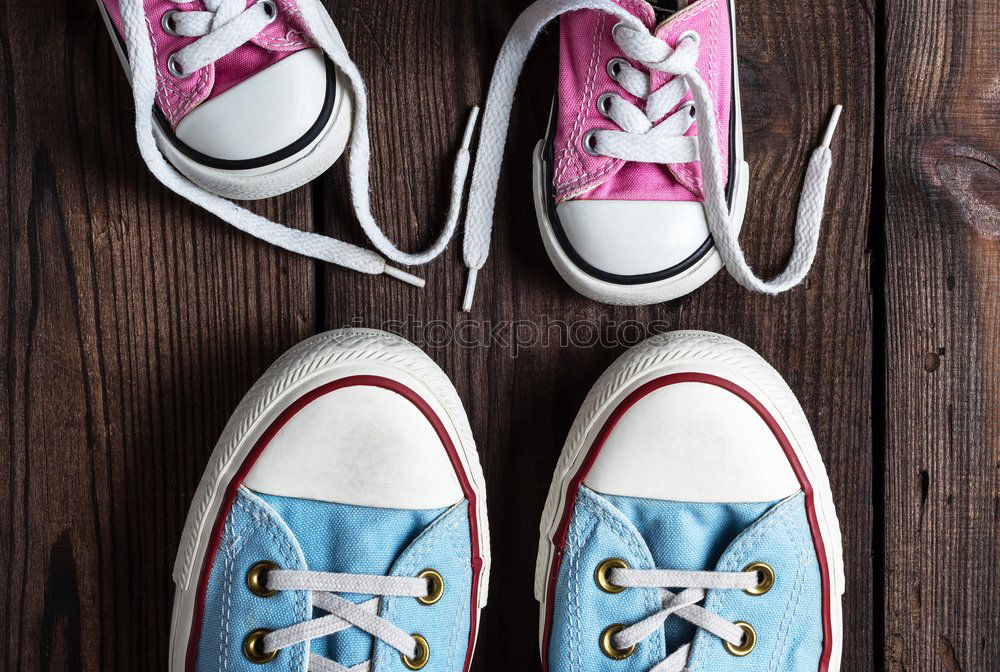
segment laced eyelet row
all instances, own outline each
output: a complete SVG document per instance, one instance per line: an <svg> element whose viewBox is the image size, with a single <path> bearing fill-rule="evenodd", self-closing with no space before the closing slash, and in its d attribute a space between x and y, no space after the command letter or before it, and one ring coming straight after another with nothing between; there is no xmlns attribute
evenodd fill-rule
<svg viewBox="0 0 1000 672"><path fill-rule="evenodd" d="M270 561L262 561L252 564L246 573L245 583L249 591L257 597L268 598L275 596L280 591L267 587L267 577L269 572L280 569L279 565ZM255 664L266 664L277 656L278 651L264 651L264 638L273 631L265 628L251 630L243 641L242 650L246 659ZM432 605L440 601L444 593L445 583L443 576L436 569L428 568L418 573L416 577L428 580L428 595L414 598L422 605ZM417 643L417 652L413 658L400 654L402 662L409 670L419 670L427 664L430 654L429 642L422 635L415 633L411 635Z"/></svg>
<svg viewBox="0 0 1000 672"><path fill-rule="evenodd" d="M616 82L619 82L619 77L623 67L631 64L625 59L616 57L609 60L606 65L606 71L609 77ZM606 92L597 97L596 103L597 111L605 118L610 119L610 107L612 102L617 94L613 92ZM596 129L591 129L584 134L581 139L582 146L586 153L593 156L599 156L596 147ZM700 34L694 30L686 30L679 35L676 41L677 46L686 39L693 39L696 45L700 44ZM695 114L694 101L688 101L678 107L678 111L687 109L692 118ZM627 27L621 22L617 22L611 30L613 36L616 30Z"/></svg>
<svg viewBox="0 0 1000 672"><path fill-rule="evenodd" d="M174 37L184 37L177 32L176 25L174 18L176 14L183 10L173 9L169 9L161 16L161 26L163 31L168 35ZM180 79L185 79L195 73L193 72L185 72L181 67L177 59L176 51L169 56L166 63L168 72L175 78ZM261 0L256 4L261 4L268 18L268 25L277 18L279 10L275 0Z"/></svg>
<svg viewBox="0 0 1000 672"><path fill-rule="evenodd" d="M247 572L245 582L248 589L252 594L258 597L267 598L277 595L279 591L267 587L267 575L271 571L280 569L279 565L270 561L261 561L252 565ZM418 572L417 577L428 581L428 595L414 598L421 604L429 606L437 603L442 598L445 588L445 581L441 573L431 567Z"/></svg>
<svg viewBox="0 0 1000 672"><path fill-rule="evenodd" d="M242 649L244 656L249 662L260 665L266 664L277 658L278 650L265 651L265 638L273 631L265 628L259 628L248 633L243 642ZM410 670L419 670L426 666L430 657L430 647L426 638L418 633L413 633L412 636L416 643L416 652L413 658L400 654L401 661Z"/></svg>
<svg viewBox="0 0 1000 672"><path fill-rule="evenodd" d="M607 574L614 569L629 569L629 564L621 558L609 558L598 564L594 572L594 579L599 589L606 593L615 594L623 592L626 588L613 583ZM612 624L602 631L599 641L602 653L614 660L622 660L632 655L637 648L637 644L621 649L614 647L613 637L626 628L623 624ZM742 572L756 572L758 576L758 585L743 591L754 597L763 595L771 590L776 580L775 572L769 564L764 562L753 562L743 568ZM757 639L756 631L752 625L743 621L733 623L743 631L742 641L736 645L724 640L722 644L727 652L734 656L741 657L750 653L755 647Z"/></svg>
<svg viewBox="0 0 1000 672"><path fill-rule="evenodd" d="M612 660L623 660L631 656L637 649L637 643L621 649L616 648L613 642L613 637L626 628L623 624L612 624L602 631L599 641L602 653ZM742 621L733 623L744 632L740 643L734 644L723 639L722 644L727 652L736 657L743 657L752 652L756 645L757 635L752 625Z"/></svg>

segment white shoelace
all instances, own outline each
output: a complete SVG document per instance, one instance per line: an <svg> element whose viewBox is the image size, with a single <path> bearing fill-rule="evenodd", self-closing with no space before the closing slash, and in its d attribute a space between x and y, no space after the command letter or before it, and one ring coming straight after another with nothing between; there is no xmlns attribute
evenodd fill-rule
<svg viewBox="0 0 1000 672"><path fill-rule="evenodd" d="M165 31L181 36L200 38L173 54L169 59L170 67L175 76L185 76L213 63L252 39L278 15L274 2L258 2L247 8L245 0L203 0L207 11L175 9L165 14L162 23ZM177 4L185 3L189 0L169 0Z"/></svg>
<svg viewBox="0 0 1000 672"><path fill-rule="evenodd" d="M623 629L612 637L612 645L619 650L624 650L639 643L661 628L670 615L675 615L735 646L743 644L744 633L743 628L696 604L704 599L708 589L748 590L758 585L759 578L756 572L718 572L704 571L616 569L608 571L608 578L614 585L626 588L660 589L662 596L662 609L642 620ZM649 672L680 672L685 669L691 645L686 643L652 668ZM682 592L674 593L666 588L682 588Z"/></svg>
<svg viewBox="0 0 1000 672"><path fill-rule="evenodd" d="M267 589L281 591L311 591L313 606L329 614L274 631L264 636L264 651L269 653L355 627L384 642L412 660L418 655L418 643L412 636L393 624L377 615L380 597L426 597L430 588L427 579L419 578L274 569L267 573ZM370 659L349 668L335 661L316 654L310 654L308 670L312 672L363 672L370 669ZM375 596L370 600L357 604L334 593L349 593Z"/></svg>
<svg viewBox="0 0 1000 672"><path fill-rule="evenodd" d="M323 235L287 227L255 214L198 186L176 170L159 151L153 133L153 112L157 90L157 74L143 0L122 0L121 6L136 113L136 137L141 154L150 171L168 188L242 231L287 250L369 274L386 274L422 288L424 280L387 264L386 258L403 265L424 264L438 256L453 236L457 224L469 163L469 147L479 108L472 110L456 159L451 186L451 200L444 226L437 240L423 252L409 253L401 251L385 236L371 213L369 187L370 150L367 120L368 108L366 88L361 75L338 37L332 21L319 0L298 0L302 21L319 47L348 79L353 92L355 109L348 160L349 183L354 211L367 237L381 254ZM182 76L215 61L253 37L274 18L269 13L274 5L263 0L247 8L242 0L204 0L208 11L176 11L171 15L170 28L180 34L200 38L174 54L170 61Z"/></svg>
<svg viewBox="0 0 1000 672"><path fill-rule="evenodd" d="M623 131L593 131L591 150L595 153L631 161L678 163L700 160L708 227L725 265L739 283L754 291L770 294L780 293L798 284L808 272L816 253L831 158L829 146L841 109L837 105L821 145L815 150L808 165L798 210L793 251L784 271L771 281L759 279L747 264L736 233L730 224L711 92L696 68L699 41L692 35L683 38L675 49L651 34L639 19L609 0L538 0L519 16L503 44L493 74L484 111L483 126L471 184L464 242L464 258L469 274L462 309L470 310L478 271L484 265L489 252L496 194L514 94L524 62L542 27L562 14L583 9L599 10L616 16L620 22L613 31L614 40L628 57L650 69L675 76L671 81L651 94L649 75L623 63L618 80L624 89L647 102L643 111L617 95L611 98L607 114ZM688 89L692 92L694 118L685 105L656 124L679 103ZM697 137L683 137L693 121L699 123Z"/></svg>

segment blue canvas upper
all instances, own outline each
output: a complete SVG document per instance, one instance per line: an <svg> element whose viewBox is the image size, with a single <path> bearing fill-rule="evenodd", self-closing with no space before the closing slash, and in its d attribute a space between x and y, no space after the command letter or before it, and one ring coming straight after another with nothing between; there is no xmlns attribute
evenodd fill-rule
<svg viewBox="0 0 1000 672"><path fill-rule="evenodd" d="M751 671L816 672L822 648L821 578L802 493L771 503L692 503L603 495L581 486L572 513L554 595L552 628L547 653L551 672L646 672L686 642L692 644L687 666L690 670L710 672ZM631 625L661 609L660 589L630 588L616 594L603 592L593 578L597 565L609 558L621 558L635 569L670 569L738 572L751 562L766 562L775 570L775 585L764 595L752 596L740 590L710 590L701 606L731 621L743 621L755 626L757 645L746 657L736 657L727 652L719 638L672 615L661 629L640 643L631 657L616 661L604 655L599 644L600 634L611 624Z"/></svg>
<svg viewBox="0 0 1000 672"><path fill-rule="evenodd" d="M414 576L427 567L437 570L445 580L444 596L434 605L425 605L412 598L383 597L379 615L407 632L423 634L430 646L430 658L424 672L452 672L464 666L470 626L471 552L467 501L462 501L449 508L429 510L405 510L367 507L257 494L242 486L227 517L209 578L196 663L197 671L265 672L282 670L305 672L310 651L350 666L372 658L376 672L407 671L398 653L355 627L282 650L271 662L262 665L250 662L242 654L243 639L256 628L279 629L326 613L313 609L309 591L283 591L269 598L253 595L244 581L250 566L267 559L286 569L400 576ZM371 596L340 594L359 604Z"/></svg>

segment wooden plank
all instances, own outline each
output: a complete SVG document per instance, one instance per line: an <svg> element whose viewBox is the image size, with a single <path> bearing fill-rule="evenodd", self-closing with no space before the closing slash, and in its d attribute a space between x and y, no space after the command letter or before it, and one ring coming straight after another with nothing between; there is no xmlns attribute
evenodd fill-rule
<svg viewBox="0 0 1000 672"><path fill-rule="evenodd" d="M997 56L1000 52L1000 35L996 30L997 2L947 2L934 5L904 0L885 2L885 155L886 357L885 395L886 569L885 633L888 670L940 670L948 672L996 669L1000 644L995 636L1000 620L996 597L1000 578L1000 292L1000 142L997 132Z"/></svg>
<svg viewBox="0 0 1000 672"><path fill-rule="evenodd" d="M170 568L187 509L215 440L242 394L280 353L315 329L314 268L308 261L257 243L163 190L146 171L133 140L131 94L94 3L6 3L0 10L0 175L0 207L5 245L0 287L7 298L2 320L4 358L0 506L0 572L5 588L0 593L0 617L4 622L0 666L3 670L116 670L161 669L165 666L173 591ZM311 227L311 194L306 190L255 206L260 212Z"/></svg>
<svg viewBox="0 0 1000 672"><path fill-rule="evenodd" d="M530 153L544 130L555 79L555 29L548 31L529 60L514 110L498 202L491 258L481 274L476 309L469 315L458 312L464 274L458 242L439 260L421 270L429 284L420 291L384 279L358 278L326 268L325 328L359 324L393 330L421 343L453 379L468 409L487 477L494 554L493 589L479 640L476 669L538 669L536 607L531 591L537 524L554 465L578 406L603 369L641 334L680 328L706 329L734 336L758 350L784 373L807 411L828 466L845 535L848 587L845 608L844 670L866 670L872 667L871 468L871 338L868 231L873 126L873 30L866 7L828 0L776 4L755 0L740 3L738 24L748 159L752 167L751 196L742 239L752 262L774 272L790 249L794 216L805 163L835 102L845 104L844 122L834 144L835 157L820 255L806 285L776 299L751 295L723 274L690 297L650 308L612 308L579 297L558 278L541 245L530 195ZM468 107L482 101L499 46L518 12L530 3L484 3L473 0L431 0L420 4L333 2L332 13L371 92L374 211L389 235L411 250L429 241L444 212L451 163ZM342 165L322 184L331 230L357 241L356 225L344 219L349 206ZM448 330L499 336L472 349L447 340ZM531 328L550 337L529 347L515 347L516 332L527 338ZM574 329L577 340L561 348L560 335ZM593 343L594 330L611 334Z"/></svg>

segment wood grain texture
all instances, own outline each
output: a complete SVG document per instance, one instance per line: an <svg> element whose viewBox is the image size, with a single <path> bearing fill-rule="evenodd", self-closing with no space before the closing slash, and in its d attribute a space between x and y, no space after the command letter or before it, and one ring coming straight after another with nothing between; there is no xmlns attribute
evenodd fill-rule
<svg viewBox="0 0 1000 672"><path fill-rule="evenodd" d="M172 592L169 571L188 505L215 440L241 395L277 355L315 329L313 264L247 238L166 191L146 171L134 143L131 94L94 2L5 3L0 9L0 80L3 240L3 396L0 504L0 609L3 670L128 670L164 668ZM312 216L309 191L257 205L266 214L309 224Z"/></svg>
<svg viewBox="0 0 1000 672"><path fill-rule="evenodd" d="M544 255L531 202L530 154L544 127L555 80L555 27L546 32L528 62L515 106L497 206L495 236L472 315L457 311L465 275L458 243L421 272L427 289L320 266L253 241L165 191L149 176L134 146L130 91L92 3L56 0L0 4L0 198L5 246L0 288L6 296L0 430L0 569L0 614L6 629L0 670L127 670L164 667L172 592L170 568L187 507L215 439L242 394L278 354L311 333L352 324L387 328L417 341L452 377L469 411L486 474L494 545L493 589L479 640L476 670L537 669L537 610L531 591L538 517L565 434L590 385L626 346L653 332L681 328L713 330L742 339L780 369L803 404L827 464L844 533L846 573L844 670L989 670L999 657L997 596L1000 568L1000 174L997 0L973 3L952 0L739 2L738 25L746 148L753 178L742 240L752 264L766 273L780 269L791 246L793 219L805 164L834 102L844 104L817 263L804 286L776 298L751 295L722 273L692 296L651 308L614 308L587 301L564 285ZM526 0L328 1L328 6L370 88L374 214L401 248L418 250L437 234L446 205L451 164L470 106L482 103L497 50ZM312 187L252 207L291 224L363 242L350 208L342 162ZM455 332L481 347L455 343ZM875 171L876 209L869 210Z"/></svg>
<svg viewBox="0 0 1000 672"><path fill-rule="evenodd" d="M1000 582L1000 135L1000 89L997 77L1000 36L996 29L997 3L940 2L931 4L890 0L886 6L885 163L886 328L885 433L886 534L886 655L888 670L938 670L952 672L996 669L1000 646L995 634L1000 623L997 599Z"/></svg>

